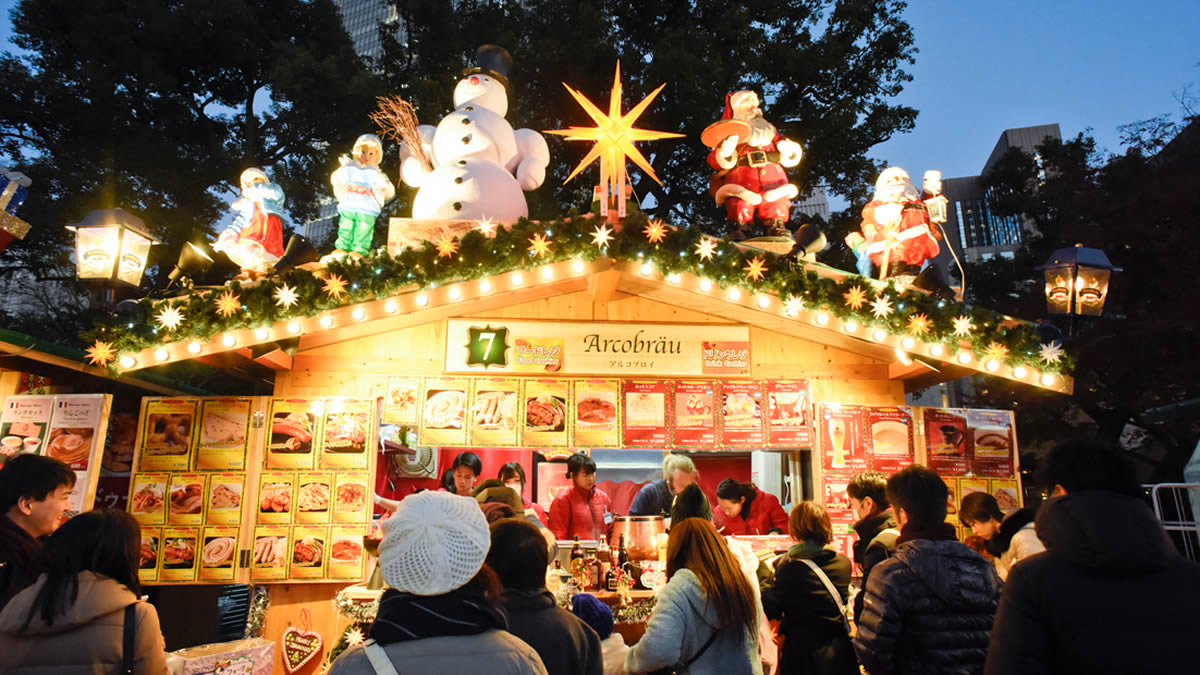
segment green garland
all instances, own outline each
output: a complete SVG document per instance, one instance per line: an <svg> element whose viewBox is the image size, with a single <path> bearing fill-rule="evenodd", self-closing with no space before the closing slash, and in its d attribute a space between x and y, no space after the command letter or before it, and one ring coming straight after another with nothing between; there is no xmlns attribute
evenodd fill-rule
<svg viewBox="0 0 1200 675"><path fill-rule="evenodd" d="M270 591L268 586L251 586L251 601L247 619L247 623L244 634L245 639L262 637L266 612L270 604Z"/></svg>
<svg viewBox="0 0 1200 675"><path fill-rule="evenodd" d="M432 241L392 256L384 250L362 259L345 259L328 264L328 273L340 275L347 283L346 294L335 300L323 291L323 281L304 269L296 269L271 282L245 287L234 281L227 287L240 298L241 310L226 318L216 314L215 298L226 289L196 293L174 301L184 317L176 330L159 330L154 317L165 301L146 298L138 301L131 314L114 318L81 337L89 343L100 339L113 345L119 355L162 344L193 339L205 341L225 331L267 326L296 316L312 316L338 307L390 296L404 290L420 290L571 259L589 262L605 256L620 261L652 264L660 274L685 273L707 278L723 289L731 286L776 293L782 299L799 298L808 309L822 309L839 318L853 319L869 330L883 328L894 334L907 334L909 318L922 313L930 319L930 331L921 340L945 342L953 354L960 345L980 356L993 342L1007 349L1006 364L1069 372L1074 365L1068 354L1054 367L1039 363L1040 336L1029 322L1016 322L988 309L938 299L921 292L897 289L891 282L877 294L867 280L852 274L839 281L819 275L807 266L767 254L743 252L730 242L718 239L714 257L701 262L694 247L706 234L695 228L670 228L660 243L649 243L642 230L649 221L642 213L629 216L603 251L592 243L592 233L603 221L573 213L559 220L537 222L521 219L509 230L499 227L493 239L474 229L461 237L456 255L439 257ZM883 295L896 311L884 318L875 318L869 302L857 310L846 306L843 295L857 285L871 296ZM289 310L278 306L273 293L282 282L295 289L299 302ZM541 231L553 244L548 256L535 258L529 250L529 238ZM757 282L746 278L746 264L755 256L766 258L766 274ZM967 336L954 336L953 319L964 315L970 317L975 329ZM119 372L115 361L109 366Z"/></svg>
<svg viewBox="0 0 1200 675"><path fill-rule="evenodd" d="M363 602L352 599L346 594L346 588L336 594L334 600L335 609L340 616L358 623L372 623L377 615L379 607L379 597L371 602Z"/></svg>

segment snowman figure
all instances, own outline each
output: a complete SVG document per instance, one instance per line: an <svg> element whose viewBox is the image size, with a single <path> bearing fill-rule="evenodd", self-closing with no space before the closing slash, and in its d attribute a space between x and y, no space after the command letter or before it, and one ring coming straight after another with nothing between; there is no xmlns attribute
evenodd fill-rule
<svg viewBox="0 0 1200 675"><path fill-rule="evenodd" d="M417 128L422 144L422 153L429 163L406 144L401 146L401 179L418 190L413 206L413 218L467 220L488 218L498 222L512 222L529 214L523 191L535 190L543 183L549 159L548 145L542 135L530 129L514 130L505 117L508 107L508 73L512 60L506 49L493 45L483 45L476 53L477 66L466 71L454 89L454 111L444 117L437 126L422 125Z"/></svg>

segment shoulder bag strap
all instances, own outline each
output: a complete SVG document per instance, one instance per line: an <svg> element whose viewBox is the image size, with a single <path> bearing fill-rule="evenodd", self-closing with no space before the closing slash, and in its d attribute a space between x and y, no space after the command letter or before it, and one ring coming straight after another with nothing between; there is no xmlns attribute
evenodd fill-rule
<svg viewBox="0 0 1200 675"><path fill-rule="evenodd" d="M127 606L124 611L123 630L122 664L120 672L124 675L133 675L134 671L134 642L136 623L136 603Z"/></svg>
<svg viewBox="0 0 1200 675"><path fill-rule="evenodd" d="M807 565L817 576L821 581L837 607L844 626L849 634L850 628L845 609L840 595L831 581L821 568L817 564L811 560L806 558L798 558L799 561Z"/></svg>
<svg viewBox="0 0 1200 675"><path fill-rule="evenodd" d="M708 640L704 644L693 656L686 661L677 664L674 668L674 672L679 673L686 672L689 666L702 656L708 648L712 645L720 631L718 629L714 629Z"/></svg>
<svg viewBox="0 0 1200 675"><path fill-rule="evenodd" d="M375 640L371 639L364 643L364 650L369 661L374 671L378 675L398 675L398 673L385 651Z"/></svg>

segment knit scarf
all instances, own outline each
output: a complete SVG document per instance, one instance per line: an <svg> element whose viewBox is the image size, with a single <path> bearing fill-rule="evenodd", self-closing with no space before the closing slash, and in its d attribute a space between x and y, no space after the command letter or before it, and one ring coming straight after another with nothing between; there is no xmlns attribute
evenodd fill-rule
<svg viewBox="0 0 1200 675"><path fill-rule="evenodd" d="M439 596L419 596L390 589L383 594L377 617L370 630L370 637L380 644L385 644L434 637L472 635L494 629L507 630L507 619L504 613L493 605L473 584L468 585Z"/></svg>
<svg viewBox="0 0 1200 675"><path fill-rule="evenodd" d="M951 525L945 522L925 524L920 524L910 521L902 529L896 543L898 545L910 540L919 539L944 540L957 540L955 528Z"/></svg>
<svg viewBox="0 0 1200 675"><path fill-rule="evenodd" d="M825 544L812 539L807 539L790 547L787 554L789 559L797 559L810 557L825 548Z"/></svg>

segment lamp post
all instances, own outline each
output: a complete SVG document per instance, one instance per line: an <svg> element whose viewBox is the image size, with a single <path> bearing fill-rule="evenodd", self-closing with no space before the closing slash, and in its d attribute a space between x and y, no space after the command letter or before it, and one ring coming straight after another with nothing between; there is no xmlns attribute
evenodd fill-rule
<svg viewBox="0 0 1200 675"><path fill-rule="evenodd" d="M1070 317L1069 335L1074 335L1076 317L1098 317L1102 315L1107 296L1111 274L1123 270L1114 266L1103 251L1076 244L1075 247L1056 250L1045 264L1036 269L1043 271L1048 315Z"/></svg>
<svg viewBox="0 0 1200 675"><path fill-rule="evenodd" d="M141 219L125 210L119 208L92 211L80 222L66 227L75 233L76 265L77 279L97 282L105 289L104 296L109 305L116 287L123 286L136 287L140 285L147 263L150 247L161 242L150 233Z"/></svg>

